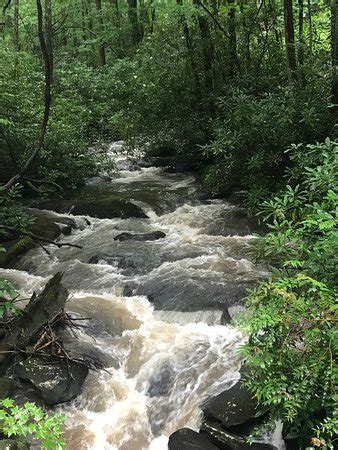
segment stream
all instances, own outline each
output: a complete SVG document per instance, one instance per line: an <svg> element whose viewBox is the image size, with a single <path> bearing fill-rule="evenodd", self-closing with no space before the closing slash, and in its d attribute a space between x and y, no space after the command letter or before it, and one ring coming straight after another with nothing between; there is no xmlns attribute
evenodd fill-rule
<svg viewBox="0 0 338 450"><path fill-rule="evenodd" d="M184 425L197 430L201 419L200 407L206 399L235 384L238 379L241 360L238 350L244 339L240 331L224 322L241 309L240 302L247 290L267 275L266 269L252 262L255 226L240 207L224 200L206 200L197 181L191 174L170 173L161 168L135 166L124 153L122 142L111 144L109 152L120 170L117 178L110 181L93 180L81 191L81 198L96 199L113 194L132 201L142 209L149 218L117 219L103 219L70 215L79 226L71 235L61 237L62 241L80 245L83 249L48 246L50 256L38 246L22 257L13 269L1 270L1 274L14 281L25 296L40 289L51 275L60 270L64 271L64 282L71 294L67 309L75 316L90 317L76 334L81 341L93 344L108 366L106 370L91 371L86 380L82 394L74 401L58 408L65 416L65 432L66 448L70 450L81 449L158 450L167 449L169 435ZM120 233L147 233L160 230L166 236L156 240L113 240Z"/></svg>

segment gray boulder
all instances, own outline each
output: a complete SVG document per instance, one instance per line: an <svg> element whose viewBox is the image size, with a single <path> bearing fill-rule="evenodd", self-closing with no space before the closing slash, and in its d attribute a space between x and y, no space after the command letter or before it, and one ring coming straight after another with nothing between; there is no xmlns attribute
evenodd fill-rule
<svg viewBox="0 0 338 450"><path fill-rule="evenodd" d="M188 428L182 428L171 435L169 439L168 448L170 450L218 450L221 448L217 446L206 437L202 434L196 432Z"/></svg>
<svg viewBox="0 0 338 450"><path fill-rule="evenodd" d="M216 396L212 397L204 404L203 411L207 418L221 423L226 428L236 425L242 424L253 418L258 417L262 415L262 411L258 409L257 404L252 398L248 392L243 386L241 382L238 382L231 388L223 392Z"/></svg>
<svg viewBox="0 0 338 450"><path fill-rule="evenodd" d="M88 368L84 365L69 361L68 366L65 361L55 360L54 362L49 359L46 361L41 358L30 358L16 365L15 372L19 379L33 386L36 392L43 400L47 405L54 405L66 402L71 400L81 393L82 386L88 373Z"/></svg>
<svg viewBox="0 0 338 450"><path fill-rule="evenodd" d="M264 419L259 421L251 421L242 426L225 429L215 422L204 421L202 425L201 430L207 434L211 441L215 443L220 449L241 450L285 450L285 445L282 435L282 424L278 422L274 426L269 425L264 434L262 432L257 435L254 433L257 426L261 427L264 423ZM249 443L248 439L252 432L256 436L251 438Z"/></svg>

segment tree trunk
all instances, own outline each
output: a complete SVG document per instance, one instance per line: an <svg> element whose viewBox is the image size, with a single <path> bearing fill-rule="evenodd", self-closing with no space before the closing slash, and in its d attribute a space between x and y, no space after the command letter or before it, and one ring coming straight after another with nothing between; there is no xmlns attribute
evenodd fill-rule
<svg viewBox="0 0 338 450"><path fill-rule="evenodd" d="M132 43L133 45L137 45L141 40L141 35L137 11L137 0L127 0L128 4L128 16L131 27L131 33Z"/></svg>
<svg viewBox="0 0 338 450"><path fill-rule="evenodd" d="M195 92L199 103L201 103L202 99L201 89L201 85L198 72L198 68L194 57L193 50L193 45L192 40L186 18L183 12L180 15L180 20L185 40L188 57L190 64L194 81L195 87ZM177 4L181 6L183 5L183 0L177 0Z"/></svg>
<svg viewBox="0 0 338 450"><path fill-rule="evenodd" d="M337 120L338 104L338 0L331 0L331 38L332 60L332 110L335 122Z"/></svg>
<svg viewBox="0 0 338 450"><path fill-rule="evenodd" d="M296 58L295 43L294 26L293 9L293 5L292 0L284 0L284 25L285 37L286 57L286 61L289 79L291 82L295 80L296 76L297 64Z"/></svg>
<svg viewBox="0 0 338 450"><path fill-rule="evenodd" d="M312 14L311 1L309 0L307 1L308 17L309 35L309 45L310 55L312 55L313 45L313 33L312 18Z"/></svg>
<svg viewBox="0 0 338 450"><path fill-rule="evenodd" d="M14 14L13 21L14 21L13 25L14 29L14 34L13 36L14 46L17 53L20 49L19 36L19 0L14 0Z"/></svg>
<svg viewBox="0 0 338 450"><path fill-rule="evenodd" d="M100 43L99 44L99 64L101 67L105 65L106 64L105 45L103 38L104 29L104 25L102 11L102 7L101 0L96 0L96 7L98 15L98 26Z"/></svg>
<svg viewBox="0 0 338 450"><path fill-rule="evenodd" d="M236 75L238 70L239 63L237 49L236 21L235 4L234 0L228 0L228 5L229 9L228 16L229 41L229 75L232 77Z"/></svg>
<svg viewBox="0 0 338 450"><path fill-rule="evenodd" d="M120 21L120 14L118 0L110 0L110 3L112 7L113 12L112 15L114 25L118 25Z"/></svg>
<svg viewBox="0 0 338 450"><path fill-rule="evenodd" d="M47 50L49 58L51 73L53 73L54 60L53 51L53 39L52 18L52 0L45 0L45 37Z"/></svg>
<svg viewBox="0 0 338 450"><path fill-rule="evenodd" d="M298 0L299 9L298 24L298 61L300 66L302 66L304 62L304 37L303 33L304 17L304 0Z"/></svg>
<svg viewBox="0 0 338 450"><path fill-rule="evenodd" d="M201 37L202 43L203 59L205 75L205 82L206 94L208 97L208 107L211 119L215 117L215 106L213 98L214 86L213 68L214 56L214 50L211 38L210 30L208 21L202 13L198 13L198 21ZM199 0L194 0L194 4L198 6L200 5Z"/></svg>

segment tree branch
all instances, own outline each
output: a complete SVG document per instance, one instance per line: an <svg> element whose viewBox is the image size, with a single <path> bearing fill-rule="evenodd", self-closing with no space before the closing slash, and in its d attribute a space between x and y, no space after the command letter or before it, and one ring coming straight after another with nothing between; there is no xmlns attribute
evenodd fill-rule
<svg viewBox="0 0 338 450"><path fill-rule="evenodd" d="M59 242L40 236L26 230L20 229L13 227L4 225L0 225L0 229L4 229L3 230L15 232L20 234L31 238L38 243L43 242L57 246L59 248L66 246L73 247L81 249L83 248L82 246L75 244Z"/></svg>

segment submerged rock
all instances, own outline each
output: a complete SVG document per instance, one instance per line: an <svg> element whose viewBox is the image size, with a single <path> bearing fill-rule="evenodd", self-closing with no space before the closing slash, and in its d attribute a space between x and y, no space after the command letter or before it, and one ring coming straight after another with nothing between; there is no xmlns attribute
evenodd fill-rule
<svg viewBox="0 0 338 450"><path fill-rule="evenodd" d="M139 241L152 241L167 237L165 233L160 231L153 231L155 232L143 233L135 234L127 232L122 233L114 237L114 240L119 241L126 241L130 240Z"/></svg>
<svg viewBox="0 0 338 450"><path fill-rule="evenodd" d="M162 365L157 371L150 376L148 389L146 394L150 397L164 396L168 395L172 387L174 380L175 373L173 368L168 361Z"/></svg>
<svg viewBox="0 0 338 450"><path fill-rule="evenodd" d="M83 383L88 373L88 368L81 364L69 361L69 366L65 361L55 360L54 362L49 359L48 362L41 358L30 358L17 364L15 368L15 373L22 381L27 382L32 385L34 389L46 404L53 405L66 402L71 400L81 393Z"/></svg>
<svg viewBox="0 0 338 450"><path fill-rule="evenodd" d="M201 433L198 433L188 428L182 428L171 435L169 439L168 448L170 450L219 450L219 447L217 446Z"/></svg>

